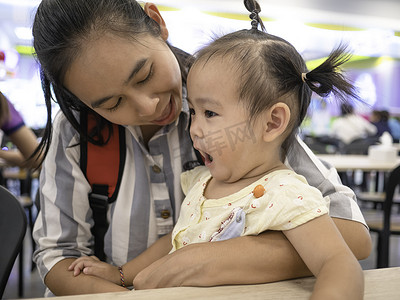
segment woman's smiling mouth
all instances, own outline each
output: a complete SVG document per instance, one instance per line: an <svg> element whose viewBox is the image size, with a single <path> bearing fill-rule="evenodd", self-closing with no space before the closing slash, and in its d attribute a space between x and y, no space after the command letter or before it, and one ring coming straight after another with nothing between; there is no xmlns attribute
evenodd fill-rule
<svg viewBox="0 0 400 300"><path fill-rule="evenodd" d="M152 121L154 124L162 126L169 124L174 120L176 116L176 111L175 113L176 107L176 106L173 95L171 97L169 103L164 110L161 116L157 119Z"/></svg>

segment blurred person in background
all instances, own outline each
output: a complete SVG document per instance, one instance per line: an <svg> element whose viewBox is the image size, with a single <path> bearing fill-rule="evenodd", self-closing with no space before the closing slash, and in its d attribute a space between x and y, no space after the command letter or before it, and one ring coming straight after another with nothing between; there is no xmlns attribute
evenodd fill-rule
<svg viewBox="0 0 400 300"><path fill-rule="evenodd" d="M0 150L0 158L4 160L7 165L22 167L32 167L34 168L39 166L39 161L33 157L31 157L38 145L37 138L35 134L30 128L26 126L22 117L9 100L0 92L0 128L9 139L13 145L15 145L17 149L10 149L4 148Z"/></svg>
<svg viewBox="0 0 400 300"><path fill-rule="evenodd" d="M389 119L389 112L385 110L373 110L370 119L371 123L375 125L377 129L376 137L380 137L385 132L389 132L387 133L392 134L388 121Z"/></svg>
<svg viewBox="0 0 400 300"><path fill-rule="evenodd" d="M347 145L356 140L374 136L377 134L377 128L370 122L361 116L356 114L353 107L349 104L341 104L341 116L336 119L332 125L332 135L337 138L343 143Z"/></svg>
<svg viewBox="0 0 400 300"><path fill-rule="evenodd" d="M392 117L390 118L389 118L388 122L391 132L393 139L393 140L395 143L399 143L400 139L400 121L398 117Z"/></svg>

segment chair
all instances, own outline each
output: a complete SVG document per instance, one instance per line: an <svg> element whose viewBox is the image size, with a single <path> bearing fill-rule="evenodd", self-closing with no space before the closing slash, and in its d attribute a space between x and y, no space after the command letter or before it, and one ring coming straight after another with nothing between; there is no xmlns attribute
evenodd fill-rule
<svg viewBox="0 0 400 300"><path fill-rule="evenodd" d="M303 140L306 144L314 153L319 154L330 154L337 153L341 147L341 141L333 137L327 136L313 136L307 135L303 137Z"/></svg>
<svg viewBox="0 0 400 300"><path fill-rule="evenodd" d="M393 201L396 187L400 185L400 166L397 166L389 175L385 184L385 198L383 202L383 210L364 211L364 215L371 232L375 232L378 234L377 253L377 268L386 268L389 264L389 247L390 235L400 235L400 215L393 215L392 212ZM358 200L365 201L370 201L374 198L363 199L361 195Z"/></svg>
<svg viewBox="0 0 400 300"><path fill-rule="evenodd" d="M339 153L343 154L354 155L367 155L369 146L376 144L380 140L375 136L369 136L371 137L361 138L354 140L348 144L341 143L339 149ZM339 174L344 184L354 188L354 178L355 174L353 170L352 172L340 172ZM365 189L365 184L367 180L367 175L364 171L363 176L363 184Z"/></svg>
<svg viewBox="0 0 400 300"><path fill-rule="evenodd" d="M10 191L13 192L11 182L19 182L19 191L15 190L13 194L18 195L17 197L23 208L26 212L28 217L28 225L30 230L29 232L31 241L32 249L32 256L34 252L36 244L33 238L33 229L35 218L33 210L34 210L34 203L31 197L32 183L33 180L39 178L39 172L30 169L10 167L4 167L1 172L2 178L2 185ZM23 293L24 279L23 275L24 265L23 253L24 249L21 247L19 259L19 269L18 292L19 297L23 298ZM33 271L35 267L34 263L31 259L31 270Z"/></svg>
<svg viewBox="0 0 400 300"><path fill-rule="evenodd" d="M348 144L341 145L340 153L344 154L358 154L367 155L369 146L376 144L379 140L379 138L374 136L370 137L362 138L354 140Z"/></svg>
<svg viewBox="0 0 400 300"><path fill-rule="evenodd" d="M0 239L2 244L0 248L0 299L2 296L10 274L17 256L20 252L27 227L27 220L26 215L18 199L5 188L0 185Z"/></svg>

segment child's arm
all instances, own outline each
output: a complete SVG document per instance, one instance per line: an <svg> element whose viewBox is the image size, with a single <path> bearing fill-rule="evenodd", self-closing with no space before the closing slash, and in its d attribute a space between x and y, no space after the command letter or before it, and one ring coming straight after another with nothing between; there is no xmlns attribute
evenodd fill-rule
<svg viewBox="0 0 400 300"><path fill-rule="evenodd" d="M363 299L364 283L362 270L357 260L344 241L331 219L328 215L323 215L293 229L283 232L287 237L308 267L317 278L311 299Z"/></svg>
<svg viewBox="0 0 400 300"><path fill-rule="evenodd" d="M158 240L145 251L134 259L128 262L122 266L125 282L127 286L131 285L135 276L142 270L160 258L168 254L172 248L171 239L171 232ZM69 267L68 270L74 272L74 276L78 275L82 272L87 275L96 276L107 280L119 285L121 283L120 279L121 279L119 270L117 266L113 266L107 263L100 261L95 256L87 256L76 259Z"/></svg>

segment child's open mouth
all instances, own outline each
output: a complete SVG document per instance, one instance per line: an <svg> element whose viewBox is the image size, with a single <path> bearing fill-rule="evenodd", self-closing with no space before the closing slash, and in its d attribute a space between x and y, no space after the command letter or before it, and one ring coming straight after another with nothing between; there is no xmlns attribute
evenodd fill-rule
<svg viewBox="0 0 400 300"><path fill-rule="evenodd" d="M213 157L209 154L199 150L206 166L212 162L213 161Z"/></svg>

